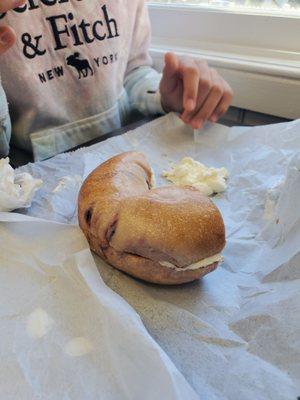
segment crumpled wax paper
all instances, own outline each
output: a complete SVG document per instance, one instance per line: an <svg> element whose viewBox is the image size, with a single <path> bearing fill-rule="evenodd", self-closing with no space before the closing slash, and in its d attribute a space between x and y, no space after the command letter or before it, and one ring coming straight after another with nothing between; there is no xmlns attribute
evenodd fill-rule
<svg viewBox="0 0 300 400"><path fill-rule="evenodd" d="M30 207L32 199L39 188L43 183L40 179L34 179L30 174L26 173L15 173L14 169L9 165L9 159L7 158L5 159L0 159L0 212L5 212L14 210L22 208L26 208Z"/></svg>
<svg viewBox="0 0 300 400"><path fill-rule="evenodd" d="M119 296L106 286L99 274L83 234L77 226L54 223L18 214L0 213L0 349L1 367L0 380L1 400L89 400L102 399L106 400L141 399L198 399L197 395L167 356L149 335L136 312Z"/></svg>
<svg viewBox="0 0 300 400"><path fill-rule="evenodd" d="M30 215L63 222L76 224L76 200L80 183L57 193L53 192L62 177L79 175L83 179L99 164L115 154L129 150L138 150L146 153L155 172L158 185L168 184L161 176L162 171L168 169L170 162L177 162L187 155L209 166L224 167L229 171L228 191L212 198L223 214L227 232L227 245L224 252L225 262L220 268L200 281L177 287L160 287L135 280L107 265L96 256L94 258L102 277L108 286L121 295L138 312L151 335L170 357L176 366L197 393L200 399L218 400L295 399L300 395L300 191L300 121L259 127L236 127L230 128L219 125L209 125L196 135L175 116L170 114L127 134L70 154L58 156L45 162L30 165L22 169L48 182L37 195L32 206L28 211Z"/></svg>

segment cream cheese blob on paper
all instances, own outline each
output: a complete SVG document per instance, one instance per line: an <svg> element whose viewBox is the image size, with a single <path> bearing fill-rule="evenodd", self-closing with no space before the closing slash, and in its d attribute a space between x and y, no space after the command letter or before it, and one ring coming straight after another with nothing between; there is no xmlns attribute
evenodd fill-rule
<svg viewBox="0 0 300 400"><path fill-rule="evenodd" d="M32 338L36 339L40 339L47 335L47 334L51 329L54 323L54 322L47 312L41 308L37 308L28 316L26 328L27 334Z"/></svg>
<svg viewBox="0 0 300 400"><path fill-rule="evenodd" d="M227 188L228 171L224 167L218 168L208 167L190 157L185 157L177 164L172 164L170 171L164 171L163 176L176 185L181 186L191 186L198 190L203 194L207 196L224 192Z"/></svg>
<svg viewBox="0 0 300 400"><path fill-rule="evenodd" d="M93 348L93 346L91 342L87 338L81 337L77 337L72 339L66 344L65 350L64 350L66 354L72 357L80 357L92 352Z"/></svg>
<svg viewBox="0 0 300 400"><path fill-rule="evenodd" d="M36 192L43 184L42 180L33 178L30 174L26 173L17 173L9 164L9 159L0 159L0 212L6 212L11 211L22 208L26 208L30 207L31 203Z"/></svg>

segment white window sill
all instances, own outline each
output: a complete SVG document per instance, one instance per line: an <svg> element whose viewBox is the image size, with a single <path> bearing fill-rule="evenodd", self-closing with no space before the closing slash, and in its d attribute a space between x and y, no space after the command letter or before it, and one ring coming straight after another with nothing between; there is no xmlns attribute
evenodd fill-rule
<svg viewBox="0 0 300 400"><path fill-rule="evenodd" d="M150 5L150 11L153 33L151 52L156 68L161 69L163 65L163 56L165 52L172 51L180 55L189 55L207 60L211 66L215 67L233 87L235 94L233 106L291 119L300 118L300 43L298 39L300 35L300 17L236 13L195 7L168 6Z"/></svg>

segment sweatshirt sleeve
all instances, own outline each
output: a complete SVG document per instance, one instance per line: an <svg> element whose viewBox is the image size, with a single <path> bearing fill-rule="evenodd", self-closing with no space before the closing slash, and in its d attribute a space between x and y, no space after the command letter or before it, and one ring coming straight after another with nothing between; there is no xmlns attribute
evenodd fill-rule
<svg viewBox="0 0 300 400"><path fill-rule="evenodd" d="M129 100L132 108L137 110L146 115L159 113L163 114L165 113L161 105L161 101L159 89L159 85L162 75L152 68L152 61L149 52L151 37L151 32L149 16L144 0L139 0L136 12L135 23L131 45L130 52L125 78L125 88L129 97Z"/></svg>
<svg viewBox="0 0 300 400"><path fill-rule="evenodd" d="M9 114L8 110L8 106L6 96L3 88L0 81L0 158L5 157L8 155L9 151L9 145L11 134L11 123Z"/></svg>

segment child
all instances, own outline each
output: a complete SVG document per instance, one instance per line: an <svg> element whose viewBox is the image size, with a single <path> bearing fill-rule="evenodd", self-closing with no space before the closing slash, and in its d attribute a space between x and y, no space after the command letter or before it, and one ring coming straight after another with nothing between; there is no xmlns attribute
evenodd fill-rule
<svg viewBox="0 0 300 400"><path fill-rule="evenodd" d="M46 159L118 128L125 123L131 111L135 109L146 115L174 111L181 113L182 120L195 128L201 128L206 120L216 122L226 111L232 99L232 90L214 69L209 68L206 62L180 57L170 53L165 56L165 67L162 75L151 68L151 60L148 52L150 41L150 26L144 0L26 0L0 0L0 68L3 88L0 88L0 156L8 155L11 130L13 143L18 147L33 153L35 160ZM9 117L6 96L9 104L11 123Z"/></svg>

